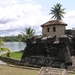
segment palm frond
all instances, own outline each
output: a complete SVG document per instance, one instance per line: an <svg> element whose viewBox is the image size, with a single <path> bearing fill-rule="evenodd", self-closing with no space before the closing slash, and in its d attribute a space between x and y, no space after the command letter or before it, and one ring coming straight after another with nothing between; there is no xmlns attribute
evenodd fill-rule
<svg viewBox="0 0 75 75"><path fill-rule="evenodd" d="M31 37L35 35L35 30L30 27L29 28L25 28L25 33L22 33L21 31L21 33L25 38L26 39Z"/></svg>
<svg viewBox="0 0 75 75"><path fill-rule="evenodd" d="M51 8L50 12L51 11L49 14L53 14L54 15L50 18L52 19L52 18L60 20L62 20L62 18L64 18L63 14L65 14L64 10L66 9L64 8L62 9L61 7L63 6L59 3L58 3L52 7Z"/></svg>
<svg viewBox="0 0 75 75"><path fill-rule="evenodd" d="M0 48L0 52L11 52L11 50L9 48L1 47Z"/></svg>

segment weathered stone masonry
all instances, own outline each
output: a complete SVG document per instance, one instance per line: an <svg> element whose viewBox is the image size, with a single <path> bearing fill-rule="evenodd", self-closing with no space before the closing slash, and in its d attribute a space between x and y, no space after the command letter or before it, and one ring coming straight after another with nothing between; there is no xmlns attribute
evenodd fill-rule
<svg viewBox="0 0 75 75"><path fill-rule="evenodd" d="M71 56L75 55L75 30L66 30L66 26L68 25L60 20L51 20L41 25L42 29L42 36L34 36L31 38L27 39L26 44L26 48L24 50L23 57L22 55L21 63L22 63L29 66L38 66L36 67L47 66L54 67L67 68L67 66L72 65L72 63Z"/></svg>
<svg viewBox="0 0 75 75"><path fill-rule="evenodd" d="M23 54L21 62L24 63L26 63L30 65L35 66L36 65L41 67L42 66L60 67L64 67L64 69L67 65L71 65L72 63L71 59L71 55L74 55L75 54L74 50L75 52L74 47L73 43L74 45L74 39L73 41L74 38L70 36L64 35L60 37L58 41L56 41L56 37L54 36L47 36L49 37L41 36L36 36L29 39L28 38L26 43L27 45L24 51L24 54Z"/></svg>

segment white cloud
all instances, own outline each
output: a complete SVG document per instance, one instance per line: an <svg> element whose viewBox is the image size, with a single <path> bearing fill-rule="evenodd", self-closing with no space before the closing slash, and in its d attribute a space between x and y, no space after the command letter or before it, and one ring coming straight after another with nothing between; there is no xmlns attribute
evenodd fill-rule
<svg viewBox="0 0 75 75"><path fill-rule="evenodd" d="M12 5L18 3L18 0L0 0L0 5L2 5L6 6L7 4L7 6Z"/></svg>
<svg viewBox="0 0 75 75"><path fill-rule="evenodd" d="M23 31L25 27L30 27L30 26L35 29L35 30L37 34L41 34L41 27L40 25L44 23L49 20L50 20L51 17L49 15L47 16L43 14L45 13L41 10L42 8L42 6L37 4L38 3L34 2L34 0L0 0L0 6L1 4L0 9L0 36L9 35L13 35L13 34L15 35ZM69 28L74 27L75 21L75 13L74 15L75 11L75 10L68 12L65 16L64 23L65 21L68 25L67 28ZM2 6L5 5L5 7ZM21 1L21 3L19 2Z"/></svg>
<svg viewBox="0 0 75 75"><path fill-rule="evenodd" d="M25 27L30 27L30 26L36 30L36 33L39 33L41 29L40 24L44 23L45 20L46 22L49 17L43 15L43 11L42 13L41 10L42 6L40 5L28 3L24 3L26 4L15 4L10 7L8 6L4 8L2 7L0 7L0 31L1 33L0 34L3 35L7 35L19 33L23 30L24 30ZM8 34L5 33L5 30L7 32L8 30ZM18 0L16 0L16 2L12 2L14 3L17 3L17 1ZM7 0L8 1L10 1L8 3L11 1ZM12 31L9 31L10 30Z"/></svg>
<svg viewBox="0 0 75 75"><path fill-rule="evenodd" d="M69 29L73 29L71 28L75 27L75 10L72 10L68 12L65 16L65 17L64 21L67 22L68 26L66 27Z"/></svg>
<svg viewBox="0 0 75 75"><path fill-rule="evenodd" d="M33 0L23 0L27 3L35 3L35 1Z"/></svg>

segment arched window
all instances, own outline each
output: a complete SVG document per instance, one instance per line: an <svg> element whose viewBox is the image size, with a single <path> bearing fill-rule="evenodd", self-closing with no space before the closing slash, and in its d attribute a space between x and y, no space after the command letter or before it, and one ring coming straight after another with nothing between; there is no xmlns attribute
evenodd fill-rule
<svg viewBox="0 0 75 75"><path fill-rule="evenodd" d="M53 32L56 32L56 28L54 26L53 28Z"/></svg>
<svg viewBox="0 0 75 75"><path fill-rule="evenodd" d="M47 31L48 32L50 32L50 28L48 26Z"/></svg>

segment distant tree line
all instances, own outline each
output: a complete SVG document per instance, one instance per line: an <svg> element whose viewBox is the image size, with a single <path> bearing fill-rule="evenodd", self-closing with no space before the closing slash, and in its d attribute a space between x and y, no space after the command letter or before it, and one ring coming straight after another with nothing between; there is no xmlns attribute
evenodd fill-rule
<svg viewBox="0 0 75 75"><path fill-rule="evenodd" d="M25 33L20 32L22 33L17 35L19 36L15 36L11 35L13 36L8 36L0 37L0 39L1 37L3 41L6 42L15 42L13 41L21 42L25 42L27 38L29 38L35 35L35 30L30 27L29 28L25 28Z"/></svg>
<svg viewBox="0 0 75 75"><path fill-rule="evenodd" d="M15 42L13 41L19 42L23 42L23 37L20 33L18 36L12 36L14 35L10 36L6 36L0 37L1 38L2 38L4 42Z"/></svg>

